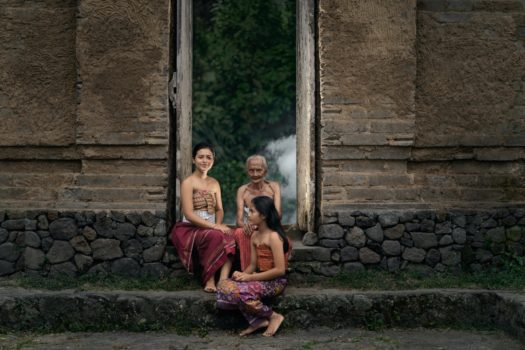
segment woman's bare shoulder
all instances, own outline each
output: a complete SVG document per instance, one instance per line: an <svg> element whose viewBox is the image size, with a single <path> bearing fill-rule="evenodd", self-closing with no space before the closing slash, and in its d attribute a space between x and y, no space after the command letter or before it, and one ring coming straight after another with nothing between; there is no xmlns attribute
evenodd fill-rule
<svg viewBox="0 0 525 350"><path fill-rule="evenodd" d="M192 176L190 176L186 177L181 183L181 186L192 186L193 188L194 181Z"/></svg>

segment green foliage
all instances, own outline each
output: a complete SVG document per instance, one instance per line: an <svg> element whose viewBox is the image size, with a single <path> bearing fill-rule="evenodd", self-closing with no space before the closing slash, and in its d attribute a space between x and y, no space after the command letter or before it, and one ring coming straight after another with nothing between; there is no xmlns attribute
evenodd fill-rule
<svg viewBox="0 0 525 350"><path fill-rule="evenodd" d="M245 182L244 167L238 167L249 155L261 152L269 141L295 133L295 0L259 0L249 1L227 0L201 0L195 2L194 36L193 107L193 139L195 143L207 140L215 144L218 161L212 176L216 177L222 185L223 203L226 214L232 223L234 217L236 188Z"/></svg>

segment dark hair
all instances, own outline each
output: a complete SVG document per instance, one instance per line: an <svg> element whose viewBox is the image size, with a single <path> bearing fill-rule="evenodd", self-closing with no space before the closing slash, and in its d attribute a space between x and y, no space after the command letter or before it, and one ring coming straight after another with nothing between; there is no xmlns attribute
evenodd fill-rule
<svg viewBox="0 0 525 350"><path fill-rule="evenodd" d="M283 240L283 249L286 254L289 249L289 243L281 223L279 215L275 207L273 199L267 196L257 196L252 199L252 203L257 211L266 218L266 223L268 227L272 230L276 231Z"/></svg>
<svg viewBox="0 0 525 350"><path fill-rule="evenodd" d="M200 142L193 147L192 154L192 158L195 158L197 154L198 151L202 149L210 149L210 150L215 158L215 152L214 148L212 144L208 142Z"/></svg>

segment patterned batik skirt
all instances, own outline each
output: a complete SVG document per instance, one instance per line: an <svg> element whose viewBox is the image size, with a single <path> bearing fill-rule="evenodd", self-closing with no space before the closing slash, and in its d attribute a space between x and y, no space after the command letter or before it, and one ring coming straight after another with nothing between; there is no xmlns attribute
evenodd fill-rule
<svg viewBox="0 0 525 350"><path fill-rule="evenodd" d="M273 297L282 294L288 282L285 277L280 277L275 279L267 281L258 281L240 282L229 279L220 281L217 287L217 304L220 309L228 310L239 309L245 318L251 326L256 327L262 322L269 319L273 311L270 307L262 302L262 299Z"/></svg>
<svg viewBox="0 0 525 350"><path fill-rule="evenodd" d="M205 284L224 264L229 257L235 255L235 242L232 236L228 236L217 230L197 227L190 223L186 222L177 222L172 231L172 240L181 261L184 266L189 273L193 275L193 253L196 251L198 255L199 263L202 267L202 283Z"/></svg>

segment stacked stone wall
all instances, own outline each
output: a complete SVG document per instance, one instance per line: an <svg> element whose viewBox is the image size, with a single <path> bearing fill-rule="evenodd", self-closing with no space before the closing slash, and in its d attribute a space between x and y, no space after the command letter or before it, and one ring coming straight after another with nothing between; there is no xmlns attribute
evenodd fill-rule
<svg viewBox="0 0 525 350"><path fill-rule="evenodd" d="M523 256L525 251L525 209L521 208L488 211L470 210L440 211L428 210L414 211L355 211L343 210L326 213L320 226L318 233L307 233L303 239L303 244L316 247L293 255L293 278L300 280L312 275L329 276L345 273L375 269L396 272L403 270L416 270L422 273L472 271L479 271L490 268L498 269L509 263L524 264Z"/></svg>
<svg viewBox="0 0 525 350"><path fill-rule="evenodd" d="M161 211L129 212L112 211L108 212L61 212L52 210L47 212L39 211L18 212L14 211L0 211L0 276L22 274L30 276L73 277L85 274L103 276L113 274L131 277L148 276L158 277L167 276L175 276L185 272L168 239L165 213Z"/></svg>

